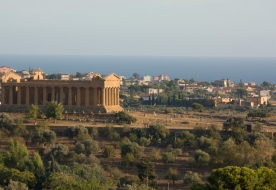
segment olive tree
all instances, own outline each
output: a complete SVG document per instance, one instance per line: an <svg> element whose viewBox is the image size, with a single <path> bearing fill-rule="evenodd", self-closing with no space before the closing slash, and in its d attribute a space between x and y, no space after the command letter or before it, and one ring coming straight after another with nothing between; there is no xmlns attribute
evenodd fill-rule
<svg viewBox="0 0 276 190"><path fill-rule="evenodd" d="M37 105L31 104L33 105L29 106L26 110L26 114L25 112L26 116L26 118L31 118L36 120L36 119L40 117L42 113L40 109Z"/></svg>
<svg viewBox="0 0 276 190"><path fill-rule="evenodd" d="M46 112L45 114L47 118L53 118L55 121L55 123L57 119L61 119L63 111L64 111L64 109L61 103L59 103L55 101L50 101L52 102L47 102L46 105Z"/></svg>
<svg viewBox="0 0 276 190"><path fill-rule="evenodd" d="M208 153L201 150L196 150L194 154L194 158L197 164L198 163L200 165L207 165L209 163L210 159L210 155Z"/></svg>
<svg viewBox="0 0 276 190"><path fill-rule="evenodd" d="M54 131L48 130L43 130L41 131L37 131L33 134L32 139L32 143L35 144L41 145L42 144L46 143L53 144L55 142L56 138L56 133Z"/></svg>

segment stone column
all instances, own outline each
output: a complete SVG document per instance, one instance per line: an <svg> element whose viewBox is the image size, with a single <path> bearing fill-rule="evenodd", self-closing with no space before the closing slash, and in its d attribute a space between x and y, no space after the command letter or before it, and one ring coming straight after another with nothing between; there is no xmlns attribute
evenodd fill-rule
<svg viewBox="0 0 276 190"><path fill-rule="evenodd" d="M38 105L38 87L36 86L34 86L34 105Z"/></svg>
<svg viewBox="0 0 276 190"><path fill-rule="evenodd" d="M113 88L110 88L110 105L113 106Z"/></svg>
<svg viewBox="0 0 276 190"><path fill-rule="evenodd" d="M105 100L104 102L105 98L105 88L102 88L102 106L105 106Z"/></svg>
<svg viewBox="0 0 276 190"><path fill-rule="evenodd" d="M1 101L1 105L5 105L5 96L6 90L6 86L3 86L3 82L2 85L2 89L1 87L2 93L1 97L2 95L1 99L2 97Z"/></svg>
<svg viewBox="0 0 276 190"><path fill-rule="evenodd" d="M60 87L59 98L59 102L63 104L63 86Z"/></svg>
<svg viewBox="0 0 276 190"><path fill-rule="evenodd" d="M47 99L47 88L45 85L43 88L43 105L46 105Z"/></svg>
<svg viewBox="0 0 276 190"><path fill-rule="evenodd" d="M21 105L21 88L22 87L18 86L17 95L17 105Z"/></svg>
<svg viewBox="0 0 276 190"><path fill-rule="evenodd" d="M9 89L9 105L12 105L13 103L13 86L10 86Z"/></svg>
<svg viewBox="0 0 276 190"><path fill-rule="evenodd" d="M97 106L97 88L93 88L93 106Z"/></svg>
<svg viewBox="0 0 276 190"><path fill-rule="evenodd" d="M118 105L118 88L115 88L115 105Z"/></svg>
<svg viewBox="0 0 276 190"><path fill-rule="evenodd" d="M72 88L70 87L68 87L68 105L71 106L72 104Z"/></svg>
<svg viewBox="0 0 276 190"><path fill-rule="evenodd" d="M30 100L29 93L29 86L26 86L26 104L28 107L29 103L29 98Z"/></svg>
<svg viewBox="0 0 276 190"><path fill-rule="evenodd" d="M114 105L117 105L117 88L114 88Z"/></svg>
<svg viewBox="0 0 276 190"><path fill-rule="evenodd" d="M111 106L112 102L111 104L112 100L111 98L112 98L111 92L111 88L108 88L108 105Z"/></svg>
<svg viewBox="0 0 276 190"><path fill-rule="evenodd" d="M85 90L85 106L89 106L89 87L86 87Z"/></svg>
<svg viewBox="0 0 276 190"><path fill-rule="evenodd" d="M80 87L77 87L77 106L80 106L81 101L80 103L81 98L81 94Z"/></svg>
<svg viewBox="0 0 276 190"><path fill-rule="evenodd" d="M112 106L116 105L115 104L115 96L116 98L115 93L115 88L112 88Z"/></svg>
<svg viewBox="0 0 276 190"><path fill-rule="evenodd" d="M108 106L109 104L109 88L105 88L105 105Z"/></svg>
<svg viewBox="0 0 276 190"><path fill-rule="evenodd" d="M118 86L117 91L117 105L120 105L120 97L119 99L120 95L120 88Z"/></svg>
<svg viewBox="0 0 276 190"><path fill-rule="evenodd" d="M108 105L108 88L105 88L105 105Z"/></svg>
<svg viewBox="0 0 276 190"><path fill-rule="evenodd" d="M55 101L55 87L51 87L51 101Z"/></svg>

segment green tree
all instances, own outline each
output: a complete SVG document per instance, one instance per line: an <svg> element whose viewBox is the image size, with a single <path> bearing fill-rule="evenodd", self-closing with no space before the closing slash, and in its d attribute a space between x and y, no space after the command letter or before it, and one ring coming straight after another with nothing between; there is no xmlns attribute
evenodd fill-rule
<svg viewBox="0 0 276 190"><path fill-rule="evenodd" d="M264 167L259 167L256 172L258 176L258 182L255 188L257 190L265 190L276 189L276 180L275 182L276 176L276 172L274 170Z"/></svg>
<svg viewBox="0 0 276 190"><path fill-rule="evenodd" d="M267 138L264 134L257 132L253 133L249 133L247 136L246 140L252 145L254 145L256 141L261 141L259 140L265 141L269 141L271 140Z"/></svg>
<svg viewBox="0 0 276 190"><path fill-rule="evenodd" d="M192 106L193 109L199 111L203 111L204 108L203 105L202 105L198 103L193 103Z"/></svg>
<svg viewBox="0 0 276 190"><path fill-rule="evenodd" d="M32 105L27 108L26 111L26 118L31 118L37 120L35 119L40 118L42 113L40 109L37 105L32 104Z"/></svg>
<svg viewBox="0 0 276 190"><path fill-rule="evenodd" d="M69 190L73 190L77 189L78 185L77 181L71 176L66 174L62 172L58 172L56 173L52 173L45 182L44 185L45 189L66 190L65 189Z"/></svg>
<svg viewBox="0 0 276 190"><path fill-rule="evenodd" d="M235 190L241 189L239 190L245 189L250 190L254 190L256 185L258 182L258 176L254 170L244 167L228 166L228 167L216 169L212 171L210 176L207 179L209 183L209 187L212 189L216 190L225 189L237 189Z"/></svg>
<svg viewBox="0 0 276 190"><path fill-rule="evenodd" d="M154 180L156 179L157 175L156 176L154 165L153 165L147 160L143 160L145 161L142 161L137 164L138 172L138 176L141 181L147 180L150 180L152 184L155 184ZM148 181L147 181L147 185L148 185Z"/></svg>
<svg viewBox="0 0 276 190"><path fill-rule="evenodd" d="M242 88L238 88L236 91L236 95L237 94L239 98L246 98L248 95L248 93L246 89Z"/></svg>
<svg viewBox="0 0 276 190"><path fill-rule="evenodd" d="M53 144L55 142L56 138L56 133L54 131L48 130L44 130L40 131L37 131L33 134L32 139L32 143L34 144L41 145L45 143Z"/></svg>
<svg viewBox="0 0 276 190"><path fill-rule="evenodd" d="M110 173L112 178L117 181L118 181L120 187L121 187L120 180L120 179L123 175L123 172L117 167L113 167L115 168L108 167L107 169L109 173Z"/></svg>
<svg viewBox="0 0 276 190"><path fill-rule="evenodd" d="M8 150L4 155L4 165L10 168L16 168L20 170L24 170L25 164L29 157L28 151L26 146L15 140L11 139L8 143Z"/></svg>
<svg viewBox="0 0 276 190"><path fill-rule="evenodd" d="M140 79L140 75L138 73L134 73L133 76L135 79L139 80Z"/></svg>
<svg viewBox="0 0 276 190"><path fill-rule="evenodd" d="M234 117L232 118L228 118L226 122L223 123L223 129L226 130L232 129L235 128L244 128L245 125L244 124L245 118L243 117Z"/></svg>
<svg viewBox="0 0 276 190"><path fill-rule="evenodd" d="M48 158L52 158L51 157L58 161L58 162L62 161L64 157L68 155L69 151L69 150L68 146L61 144L54 144L56 145L52 145L48 148L48 152L47 154Z"/></svg>
<svg viewBox="0 0 276 190"><path fill-rule="evenodd" d="M64 131L64 135L68 137L76 140L81 141L90 137L88 131L89 130L85 127L81 125L76 125L78 126L73 126L67 127Z"/></svg>
<svg viewBox="0 0 276 190"><path fill-rule="evenodd" d="M183 131L183 133L181 135L181 139L183 139L183 142L185 146L190 146L194 144L195 140L195 135L191 133L188 131Z"/></svg>
<svg viewBox="0 0 276 190"><path fill-rule="evenodd" d="M166 177L166 179L170 180L168 181L172 180L173 181L173 185L174 185L176 180L178 180L178 170L176 169L172 169L174 168L169 167Z"/></svg>
<svg viewBox="0 0 276 190"><path fill-rule="evenodd" d="M137 144L138 143L132 142L126 142L121 144L121 156L127 167L129 167L133 165L136 159L139 159L141 156L141 154L144 150L145 149Z"/></svg>
<svg viewBox="0 0 276 190"><path fill-rule="evenodd" d="M194 154L194 158L197 164L198 162L199 164L200 165L208 165L208 164L210 160L210 155L208 153L201 150L196 150Z"/></svg>
<svg viewBox="0 0 276 190"><path fill-rule="evenodd" d="M183 183L185 186L189 186L193 184L200 183L202 182L202 178L201 180L202 176L199 173L190 171L186 171L188 172L184 175Z"/></svg>
<svg viewBox="0 0 276 190"><path fill-rule="evenodd" d="M197 145L201 150L205 150L209 148L212 144L212 139L210 139L206 137L201 136L200 138L197 138L196 143L197 141Z"/></svg>
<svg viewBox="0 0 276 190"><path fill-rule="evenodd" d="M129 123L134 123L138 120L137 119L126 112L122 111L115 114L115 115L117 122L125 122L131 124Z"/></svg>
<svg viewBox="0 0 276 190"><path fill-rule="evenodd" d="M100 160L95 156L91 154L92 155L86 156L86 155L81 153L81 154L78 155L76 161L78 162L76 163L83 164L89 164L87 165L92 164L100 164Z"/></svg>
<svg viewBox="0 0 276 190"><path fill-rule="evenodd" d="M98 142L93 140L88 139L82 142L83 146L84 144L85 149L85 153L88 155L92 154L92 153L94 154L98 153L99 149L100 149L99 146Z"/></svg>
<svg viewBox="0 0 276 190"><path fill-rule="evenodd" d="M13 131L13 132L16 136L23 137L26 141L29 137L29 131L27 130L25 125L24 125L22 120L21 119L17 119L19 120L16 120L16 127Z"/></svg>
<svg viewBox="0 0 276 190"><path fill-rule="evenodd" d="M16 181L10 180L8 186L5 187L5 190L28 190L28 188L26 184Z"/></svg>
<svg viewBox="0 0 276 190"><path fill-rule="evenodd" d="M13 127L12 126L13 121L7 113L0 113L0 126L4 131L9 133L13 131Z"/></svg>
<svg viewBox="0 0 276 190"><path fill-rule="evenodd" d="M264 81L263 82L261 85L263 87L269 87L273 85L269 82L265 81Z"/></svg>
<svg viewBox="0 0 276 190"><path fill-rule="evenodd" d="M167 164L168 163L174 163L175 161L175 155L171 152L166 152L162 154L162 161Z"/></svg>
<svg viewBox="0 0 276 190"><path fill-rule="evenodd" d="M150 139L149 139L145 137L141 137L139 140L139 144L142 146L146 146L150 145Z"/></svg>
<svg viewBox="0 0 276 190"><path fill-rule="evenodd" d="M36 179L33 173L29 172L30 171L25 171L21 172L18 170L13 168L1 167L0 168L0 185L5 186L3 185L8 185L11 179L13 181L17 181L28 185L28 187L33 188L36 183Z"/></svg>
<svg viewBox="0 0 276 190"><path fill-rule="evenodd" d="M255 123L254 129L253 127L254 132L261 132L263 129L263 125L259 123L257 123L256 125Z"/></svg>
<svg viewBox="0 0 276 190"><path fill-rule="evenodd" d="M109 146L107 144L104 148L103 152L103 156L106 158L107 158L111 157L115 155L115 150L113 146Z"/></svg>
<svg viewBox="0 0 276 190"><path fill-rule="evenodd" d="M168 137L170 133L168 129L163 125L157 124L153 125L150 125L148 129L147 127L147 133L150 137L152 143L155 144L159 144L167 138L165 137Z"/></svg>
<svg viewBox="0 0 276 190"><path fill-rule="evenodd" d="M43 162L40 156L37 152L35 152L33 158L33 164L35 171L40 171L44 170L44 167Z"/></svg>
<svg viewBox="0 0 276 190"><path fill-rule="evenodd" d="M61 119L63 111L64 111L64 109L61 103L59 103L55 101L50 101L52 102L47 102L46 105L46 112L45 114L47 118L51 118L55 119L55 123L57 119Z"/></svg>
<svg viewBox="0 0 276 190"><path fill-rule="evenodd" d="M122 157L123 162L124 162L126 167L129 168L133 166L135 162L135 158L133 154L132 153L128 153L123 156Z"/></svg>
<svg viewBox="0 0 276 190"><path fill-rule="evenodd" d="M160 149L157 149L153 148L149 154L150 161L151 160L155 162L155 163L160 160L162 159L162 155L161 154Z"/></svg>

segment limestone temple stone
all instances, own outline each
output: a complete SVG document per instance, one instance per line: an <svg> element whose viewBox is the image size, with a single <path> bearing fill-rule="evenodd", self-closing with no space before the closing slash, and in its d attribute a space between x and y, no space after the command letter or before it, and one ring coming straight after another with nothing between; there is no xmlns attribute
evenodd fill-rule
<svg viewBox="0 0 276 190"><path fill-rule="evenodd" d="M70 80L45 80L41 72L37 70L30 79L22 79L20 76L13 72L9 72L2 77L2 82L1 86L2 90L1 107L9 106L10 107L25 107L32 104L40 106L44 106L49 101L56 101L62 103L66 110L74 110L79 109L84 110L88 110L92 112L111 113L121 111L123 110L119 103L119 97L120 79L116 74L112 73L105 77L102 77L98 74L93 77L91 81L86 81L80 80L76 81Z"/></svg>

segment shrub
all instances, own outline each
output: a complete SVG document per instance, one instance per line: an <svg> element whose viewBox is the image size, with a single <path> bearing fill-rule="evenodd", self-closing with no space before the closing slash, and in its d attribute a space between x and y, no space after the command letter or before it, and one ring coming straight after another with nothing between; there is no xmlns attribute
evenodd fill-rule
<svg viewBox="0 0 276 190"><path fill-rule="evenodd" d="M175 155L171 152L166 152L162 154L162 161L167 164L168 163L174 163L175 161Z"/></svg>
<svg viewBox="0 0 276 190"><path fill-rule="evenodd" d="M115 115L117 122L125 122L131 124L129 123L134 123L138 120L137 119L126 112L122 111L115 114Z"/></svg>
<svg viewBox="0 0 276 190"><path fill-rule="evenodd" d="M98 153L99 149L99 146L97 141L86 139L88 140L86 140L79 144L76 144L75 148L76 152L80 154L81 153L86 153L84 154L89 155L93 153L94 154Z"/></svg>
<svg viewBox="0 0 276 190"><path fill-rule="evenodd" d="M210 159L210 155L207 153L201 150L196 150L194 154L194 158L196 162L197 163L201 165L204 164L202 165L207 165L209 163Z"/></svg>
<svg viewBox="0 0 276 190"><path fill-rule="evenodd" d="M47 118L51 118L55 119L55 123L56 121L56 119L61 119L63 111L64 111L64 109L61 103L59 103L55 101L50 101L52 102L47 102L46 105L46 110L45 114Z"/></svg>
<svg viewBox="0 0 276 190"><path fill-rule="evenodd" d="M104 148L103 155L106 159L107 158L111 157L115 155L115 150L113 146L105 146Z"/></svg>
<svg viewBox="0 0 276 190"><path fill-rule="evenodd" d="M26 118L30 118L35 119L40 118L42 113L38 106L37 105L33 105L33 104L27 108L26 111Z"/></svg>
<svg viewBox="0 0 276 190"><path fill-rule="evenodd" d="M70 138L71 138L82 141L83 140L89 137L88 131L86 127L79 125L78 126L74 126L68 127L64 130L64 135Z"/></svg>
<svg viewBox="0 0 276 190"><path fill-rule="evenodd" d="M193 109L201 112L201 110L202 112L204 108L203 105L202 105L198 103L193 103L192 106Z"/></svg>
<svg viewBox="0 0 276 190"><path fill-rule="evenodd" d="M142 146L146 146L150 145L150 139L144 138L146 137L141 137L139 140L139 144Z"/></svg>
<svg viewBox="0 0 276 190"><path fill-rule="evenodd" d="M166 108L164 112L166 113L164 114L169 114L173 113L173 110L170 108Z"/></svg>
<svg viewBox="0 0 276 190"><path fill-rule="evenodd" d="M13 129L12 125L13 121L7 113L0 113L0 127L6 131L7 132L12 132L13 130Z"/></svg>
<svg viewBox="0 0 276 190"><path fill-rule="evenodd" d="M33 134L32 139L32 143L35 144L42 145L40 144L46 143L53 144L55 142L56 138L56 133L54 131L48 130L44 130L42 131L37 131Z"/></svg>
<svg viewBox="0 0 276 190"><path fill-rule="evenodd" d="M169 168L168 170L168 174L166 175L166 179L171 180L173 181L173 185L174 185L176 180L178 180L178 173L177 169Z"/></svg>
<svg viewBox="0 0 276 190"><path fill-rule="evenodd" d="M201 178L202 176L198 173L190 171L187 171L187 172L184 176L183 184L189 186L193 184L200 183L201 183L202 179Z"/></svg>

